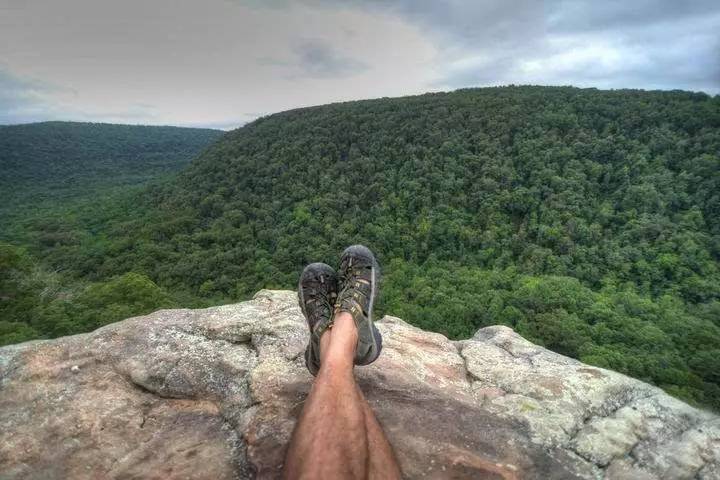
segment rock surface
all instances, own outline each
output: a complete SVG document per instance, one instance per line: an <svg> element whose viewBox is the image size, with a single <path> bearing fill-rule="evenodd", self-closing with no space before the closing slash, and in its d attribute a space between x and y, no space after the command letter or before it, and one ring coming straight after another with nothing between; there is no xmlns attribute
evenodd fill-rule
<svg viewBox="0 0 720 480"><path fill-rule="evenodd" d="M302 361L308 334L293 291L264 291L248 302L200 310L167 310L113 324L91 333L47 341L30 342L0 349L0 479L198 478L209 479L276 478L280 472L286 445L312 380ZM474 338L454 343L441 335L422 331L396 318L388 317L377 323L384 337L384 352L375 364L355 369L360 383L396 451L407 478L603 478L622 479L673 478L720 479L720 417L688 406L656 388L614 372L591 367L536 346L504 326L479 329Z"/></svg>

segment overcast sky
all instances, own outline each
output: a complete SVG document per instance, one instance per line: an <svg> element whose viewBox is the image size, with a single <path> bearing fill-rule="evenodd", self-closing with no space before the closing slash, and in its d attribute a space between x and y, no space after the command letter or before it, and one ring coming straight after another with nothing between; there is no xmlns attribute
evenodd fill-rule
<svg viewBox="0 0 720 480"><path fill-rule="evenodd" d="M720 94L720 0L595 0L589 1L483 0L0 0L0 123L20 123L53 119L234 128L262 115L297 107L344 100L403 95L476 86L515 84L569 85L604 88L682 89Z"/></svg>

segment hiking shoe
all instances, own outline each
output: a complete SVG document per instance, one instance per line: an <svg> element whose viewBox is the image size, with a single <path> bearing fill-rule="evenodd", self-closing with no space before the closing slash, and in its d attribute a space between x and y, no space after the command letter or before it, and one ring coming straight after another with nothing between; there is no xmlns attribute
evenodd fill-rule
<svg viewBox="0 0 720 480"><path fill-rule="evenodd" d="M371 251L362 245L354 245L346 249L341 256L339 275L340 292L335 305L335 313L346 312L352 316L358 331L358 342L354 361L355 365L366 365L372 363L380 354L382 347L382 338L372 320L373 305L377 295L380 274L379 265Z"/></svg>
<svg viewBox="0 0 720 480"><path fill-rule="evenodd" d="M305 267L300 277L298 289L299 305L307 321L310 331L310 340L305 352L305 361L308 369L312 375L316 375L320 367L320 338L325 331L332 326L334 306L337 298L338 286L337 275L333 268L323 263L313 263Z"/></svg>

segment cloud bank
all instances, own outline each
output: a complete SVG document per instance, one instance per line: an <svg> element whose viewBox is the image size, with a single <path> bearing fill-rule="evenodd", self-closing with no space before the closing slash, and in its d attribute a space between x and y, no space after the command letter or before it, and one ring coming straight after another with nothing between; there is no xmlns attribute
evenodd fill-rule
<svg viewBox="0 0 720 480"><path fill-rule="evenodd" d="M108 0L0 0L0 124L59 119L202 126L232 128L267 113L308 105L372 97L403 95L464 87L510 84L539 84L610 88L681 89L720 94L720 1L639 1L504 0L208 0L202 3L191 0L127 0L121 3Z"/></svg>

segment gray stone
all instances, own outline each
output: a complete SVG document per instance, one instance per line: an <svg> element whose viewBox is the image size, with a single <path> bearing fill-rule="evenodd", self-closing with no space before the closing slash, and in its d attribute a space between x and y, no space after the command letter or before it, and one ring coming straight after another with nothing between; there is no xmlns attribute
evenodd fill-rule
<svg viewBox="0 0 720 480"><path fill-rule="evenodd" d="M87 334L0 348L0 479L193 478L222 479L279 477L285 448L312 381L302 361L308 334L294 292L262 290L249 302L200 310L167 310L113 324ZM384 352L375 364L357 368L358 380L395 448L406 478L594 478L627 479L658 478L720 478L720 417L689 406L640 381L558 355L526 341L507 327L481 328L472 339L454 342L438 334L422 331L392 316L377 323L384 337Z"/></svg>

